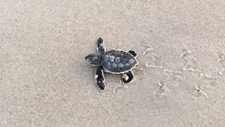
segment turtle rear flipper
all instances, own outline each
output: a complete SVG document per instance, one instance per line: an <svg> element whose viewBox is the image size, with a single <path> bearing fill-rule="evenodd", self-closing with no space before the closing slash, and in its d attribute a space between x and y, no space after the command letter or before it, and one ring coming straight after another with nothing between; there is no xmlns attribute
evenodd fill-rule
<svg viewBox="0 0 225 127"><path fill-rule="evenodd" d="M123 78L122 79L123 83L130 83L132 80L133 82L134 76L132 72L133 71L130 71L128 72L123 74Z"/></svg>
<svg viewBox="0 0 225 127"><path fill-rule="evenodd" d="M129 50L128 52L135 57L137 56L137 53L134 51L133 50Z"/></svg>
<svg viewBox="0 0 225 127"><path fill-rule="evenodd" d="M95 74L95 78L97 85L98 86L100 90L104 90L105 88L104 82L105 78L104 79L104 74L102 66L100 66L96 68Z"/></svg>

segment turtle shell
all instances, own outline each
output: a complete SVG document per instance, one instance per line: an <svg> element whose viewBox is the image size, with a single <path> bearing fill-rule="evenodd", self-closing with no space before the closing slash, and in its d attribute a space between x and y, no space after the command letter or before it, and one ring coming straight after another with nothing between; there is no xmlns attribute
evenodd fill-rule
<svg viewBox="0 0 225 127"><path fill-rule="evenodd" d="M137 65L137 63L138 63L134 57L134 56L129 53L122 51L113 50L106 52L102 55L101 60L101 64L106 72L117 73L123 73L128 71Z"/></svg>

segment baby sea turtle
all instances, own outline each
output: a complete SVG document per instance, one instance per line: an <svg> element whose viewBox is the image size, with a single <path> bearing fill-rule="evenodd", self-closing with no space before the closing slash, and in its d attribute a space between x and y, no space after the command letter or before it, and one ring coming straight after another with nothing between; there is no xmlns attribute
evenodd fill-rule
<svg viewBox="0 0 225 127"><path fill-rule="evenodd" d="M115 50L111 50L106 52L105 46L102 38L99 38L97 42L97 47L98 55L94 54L90 54L85 57L85 60L90 64L94 66L98 66L95 71L95 78L97 85L100 89L100 90L104 90L105 89L104 80L104 72L106 72L114 74L123 74L122 81L124 83L129 83L133 80L134 76L132 70L132 69L138 65L138 61L136 59L137 54L133 51L131 50L127 52Z"/></svg>

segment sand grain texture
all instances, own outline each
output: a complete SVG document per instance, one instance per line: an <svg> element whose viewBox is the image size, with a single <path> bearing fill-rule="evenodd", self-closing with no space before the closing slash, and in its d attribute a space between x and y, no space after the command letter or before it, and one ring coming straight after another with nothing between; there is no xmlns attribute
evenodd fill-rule
<svg viewBox="0 0 225 127"><path fill-rule="evenodd" d="M225 95L225 70L225 49L225 2L221 0L201 0L197 1L189 0L178 1L154 0L108 0L104 1L98 0L78 0L74 1L52 0L16 0L0 0L0 127L127 127L224 127ZM99 36L103 38L108 50L113 49L118 49L126 51L133 49L138 53L139 68L135 70L135 81L128 86L121 84L119 75L105 74L107 89L103 92L99 92L94 82L94 67L86 64L84 58L87 54L96 53L96 42Z"/></svg>

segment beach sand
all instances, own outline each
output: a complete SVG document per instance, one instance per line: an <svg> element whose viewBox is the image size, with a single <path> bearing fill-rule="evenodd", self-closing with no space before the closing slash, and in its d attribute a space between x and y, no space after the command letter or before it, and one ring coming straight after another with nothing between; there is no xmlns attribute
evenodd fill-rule
<svg viewBox="0 0 225 127"><path fill-rule="evenodd" d="M195 1L185 0L181 1L151 0L108 0L104 1L98 0L80 0L74 1L52 0L27 1L21 0L0 0L0 127L222 127L225 123L225 85L225 23L224 10L225 2L221 0L205 0ZM85 62L84 57L89 54L96 53L96 42L99 37L103 38L108 50L115 49L127 51L132 49L138 53L139 67L134 69L135 79L131 84L121 84L121 75L105 74L107 89L101 93L94 82L94 67Z"/></svg>

